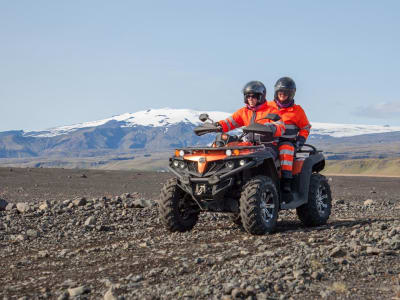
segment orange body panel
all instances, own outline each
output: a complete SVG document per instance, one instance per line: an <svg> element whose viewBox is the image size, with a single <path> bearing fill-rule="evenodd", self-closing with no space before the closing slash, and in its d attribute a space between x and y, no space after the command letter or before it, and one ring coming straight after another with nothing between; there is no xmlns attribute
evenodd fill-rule
<svg viewBox="0 0 400 300"><path fill-rule="evenodd" d="M187 154L183 156L184 160L194 161L198 163L198 172L202 174L205 172L208 162L210 162L224 159L227 157L226 150L206 150L208 151L201 150L195 151L191 154ZM241 149L239 150L233 150L233 156L240 155L246 155L255 151L252 149ZM235 144L229 142L229 146L247 146L252 145L251 143L247 144L248 143L241 143L235 142Z"/></svg>
<svg viewBox="0 0 400 300"><path fill-rule="evenodd" d="M201 175L205 172L206 168L208 162L225 159L226 157L225 151L211 151L214 153L209 153L207 154L203 153L202 155L196 154L188 154L184 156L184 159L187 160L194 161L198 162L198 171ZM199 162L202 157L204 160L203 162Z"/></svg>
<svg viewBox="0 0 400 300"><path fill-rule="evenodd" d="M296 159L293 164L293 169L292 174L295 175L301 172L303 166L304 160L305 159Z"/></svg>

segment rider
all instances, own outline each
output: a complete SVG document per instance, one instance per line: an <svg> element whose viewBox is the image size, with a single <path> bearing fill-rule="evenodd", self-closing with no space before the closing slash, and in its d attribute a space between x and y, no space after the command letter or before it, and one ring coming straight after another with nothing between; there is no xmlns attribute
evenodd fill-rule
<svg viewBox="0 0 400 300"><path fill-rule="evenodd" d="M283 122L285 123L286 130L280 139L279 146L279 156L281 165L283 184L283 191L287 193L291 193L291 187L293 164L295 150L299 151L304 144L309 134L311 126L304 111L300 105L295 104L294 97L296 90L296 85L292 78L286 77L282 77L275 83L275 88L274 100L267 103L278 110Z"/></svg>
<svg viewBox="0 0 400 300"><path fill-rule="evenodd" d="M259 81L250 81L244 86L243 91L245 106L235 112L232 116L220 121L215 124L221 127L221 131L226 132L242 126L247 126L253 123L265 124L271 127L274 137L277 138L283 135L285 131L284 123L280 120L278 121L274 121L270 119L264 119L269 114L278 114L278 109L274 106L269 105L266 99L266 89L263 83Z"/></svg>

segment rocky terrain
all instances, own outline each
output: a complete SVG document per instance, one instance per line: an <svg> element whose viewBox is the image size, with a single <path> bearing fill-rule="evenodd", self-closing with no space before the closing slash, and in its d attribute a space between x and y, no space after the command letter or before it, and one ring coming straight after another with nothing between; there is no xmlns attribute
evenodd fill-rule
<svg viewBox="0 0 400 300"><path fill-rule="evenodd" d="M329 177L334 201L332 215L327 225L315 228L303 228L294 211L280 212L279 227L275 234L253 237L231 222L225 214L203 214L192 232L170 234L163 227L158 218L156 203L161 183L171 175L163 173L81 170L43 169L18 169L0 168L0 297L7 299L93 299L97 298L112 299L321 299L400 299L400 178L345 177Z"/></svg>

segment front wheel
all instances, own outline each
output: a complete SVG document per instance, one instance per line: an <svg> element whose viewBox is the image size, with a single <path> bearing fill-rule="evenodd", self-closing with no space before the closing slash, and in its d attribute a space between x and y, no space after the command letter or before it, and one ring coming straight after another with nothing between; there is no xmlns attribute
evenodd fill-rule
<svg viewBox="0 0 400 300"><path fill-rule="evenodd" d="M183 232L191 230L197 222L200 211L198 206L194 202L190 195L186 193L178 186L176 177L167 181L162 188L158 207L160 218L167 229L172 232L177 232L175 231Z"/></svg>
<svg viewBox="0 0 400 300"><path fill-rule="evenodd" d="M248 181L243 188L240 200L240 214L243 226L248 233L259 235L272 232L275 230L277 222L279 206L278 193L275 185L270 178L263 176L257 176Z"/></svg>
<svg viewBox="0 0 400 300"><path fill-rule="evenodd" d="M297 208L297 214L302 223L307 226L317 226L326 224L331 212L332 203L331 192L328 182L324 176L320 174L316 173L311 175L308 199L307 203Z"/></svg>

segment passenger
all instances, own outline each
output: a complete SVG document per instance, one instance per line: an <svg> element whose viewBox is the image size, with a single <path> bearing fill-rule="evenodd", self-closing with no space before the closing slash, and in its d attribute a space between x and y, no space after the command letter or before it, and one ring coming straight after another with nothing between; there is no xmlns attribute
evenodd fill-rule
<svg viewBox="0 0 400 300"><path fill-rule="evenodd" d="M225 132L244 126L248 126L253 123L266 124L264 125L270 124L275 138L281 137L285 131L285 126L281 120L275 121L264 118L269 114L278 114L278 110L275 105L273 106L269 105L266 99L266 89L263 83L259 81L251 81L244 86L243 91L245 106L237 111L230 117L225 120L222 120L216 123L221 126L221 130ZM263 141L261 135L259 140ZM273 154L277 156L277 152Z"/></svg>
<svg viewBox="0 0 400 300"><path fill-rule="evenodd" d="M291 193L291 187L293 164L295 152L301 149L305 142L310 132L311 126L304 111L300 105L295 104L294 98L296 90L296 84L290 77L282 77L276 82L275 87L274 101L268 102L270 106L276 108L279 112L281 119L285 124L286 130L280 139L279 146L279 156L281 165L282 185L283 192L287 193Z"/></svg>

